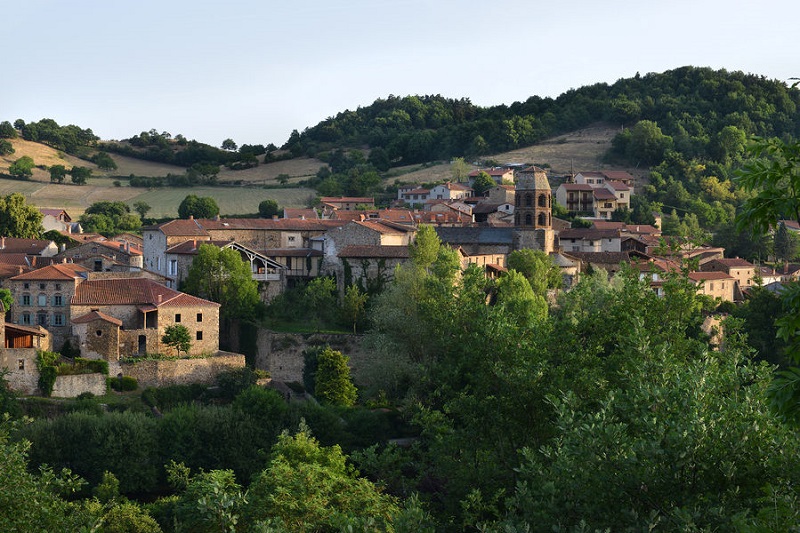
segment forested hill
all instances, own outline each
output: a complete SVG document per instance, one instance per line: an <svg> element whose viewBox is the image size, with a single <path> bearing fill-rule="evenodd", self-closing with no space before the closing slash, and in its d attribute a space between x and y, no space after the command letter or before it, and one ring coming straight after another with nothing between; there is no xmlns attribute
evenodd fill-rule
<svg viewBox="0 0 800 533"><path fill-rule="evenodd" d="M657 121L664 134L673 138L674 147L690 156L717 157L721 148L716 137L726 126L736 127L746 135L797 137L800 133L800 91L788 88L784 83L761 76L706 68L685 67L659 74L654 73L620 80L612 85L602 83L571 90L555 99L532 96L523 102L484 108L472 104L468 98L454 99L438 96L393 96L377 100L369 106L341 112L300 133L294 132L284 147L296 155L315 155L333 148L367 146L385 151L385 156L396 165L446 159L457 156L474 157L501 152L533 144L543 139L602 121L628 127L641 120Z"/></svg>

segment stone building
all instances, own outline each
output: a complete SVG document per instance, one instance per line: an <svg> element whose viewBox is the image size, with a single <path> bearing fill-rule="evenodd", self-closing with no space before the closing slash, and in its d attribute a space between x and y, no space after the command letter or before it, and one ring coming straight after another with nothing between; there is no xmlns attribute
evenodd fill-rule
<svg viewBox="0 0 800 533"><path fill-rule="evenodd" d="M86 280L78 286L71 302L71 313L74 318L72 332L83 353L92 354L106 358L140 355L147 353L166 353L170 350L160 340L168 326L181 323L189 330L192 345L188 355L213 354L219 352L219 304L176 291L149 279L139 278L124 279ZM113 342L102 338L110 337L116 341L117 351L112 350Z"/></svg>
<svg viewBox="0 0 800 533"><path fill-rule="evenodd" d="M71 263L58 263L15 276L8 280L8 286L14 299L14 304L11 308L9 316L11 322L23 326L37 325L46 328L51 333L53 346L59 349L70 335L71 310L69 304L78 286L87 279L88 269L80 265Z"/></svg>
<svg viewBox="0 0 800 533"><path fill-rule="evenodd" d="M104 272L120 270L142 269L144 265L142 247L129 241L107 240L98 240L83 243L60 252L54 257L57 259L64 258L71 262L79 264L94 272Z"/></svg>
<svg viewBox="0 0 800 533"><path fill-rule="evenodd" d="M520 249L529 248L543 251L549 254L555 250L555 237L552 227L552 191L544 169L532 166L518 172L516 183L514 218L514 249Z"/></svg>

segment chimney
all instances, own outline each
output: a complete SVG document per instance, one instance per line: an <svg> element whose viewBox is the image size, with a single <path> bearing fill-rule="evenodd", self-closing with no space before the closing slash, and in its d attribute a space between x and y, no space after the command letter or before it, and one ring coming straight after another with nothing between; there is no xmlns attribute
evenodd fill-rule
<svg viewBox="0 0 800 533"><path fill-rule="evenodd" d="M301 215L300 219L303 220L305 220L305 215Z"/></svg>
<svg viewBox="0 0 800 533"><path fill-rule="evenodd" d="M130 242L128 241L126 241L126 250L125 248L126 253L130 253Z"/></svg>
<svg viewBox="0 0 800 533"><path fill-rule="evenodd" d="M64 252L66 250L66 246L63 242L60 246L60 252Z"/></svg>
<svg viewBox="0 0 800 533"><path fill-rule="evenodd" d="M277 220L279 219L278 215L273 215L272 218L272 220Z"/></svg>
<svg viewBox="0 0 800 533"><path fill-rule="evenodd" d="M189 215L188 219L191 220L195 219L194 218L193 215Z"/></svg>
<svg viewBox="0 0 800 533"><path fill-rule="evenodd" d="M17 268L18 274L22 274L23 272L23 267L21 266L17 266Z"/></svg>
<svg viewBox="0 0 800 533"><path fill-rule="evenodd" d="M157 297L157 303L162 303L163 296L161 295L163 294L158 294Z"/></svg>

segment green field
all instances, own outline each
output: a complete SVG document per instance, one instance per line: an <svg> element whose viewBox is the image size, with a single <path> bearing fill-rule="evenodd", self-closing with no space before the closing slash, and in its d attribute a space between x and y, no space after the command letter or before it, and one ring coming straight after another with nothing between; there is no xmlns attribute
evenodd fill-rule
<svg viewBox="0 0 800 533"><path fill-rule="evenodd" d="M304 207L315 192L307 188L267 189L252 187L209 187L148 189L125 186L115 187L111 178L91 178L88 185L60 185L37 181L23 181L0 179L0 194L7 195L16 192L23 194L29 203L39 207L64 208L73 218L77 218L88 207L93 203L101 201L122 201L130 205L138 201L144 201L152 207L147 216L156 218L176 216L178 205L189 194L213 197L219 205L221 216L231 216L256 213L260 202L269 198L276 200L281 207Z"/></svg>

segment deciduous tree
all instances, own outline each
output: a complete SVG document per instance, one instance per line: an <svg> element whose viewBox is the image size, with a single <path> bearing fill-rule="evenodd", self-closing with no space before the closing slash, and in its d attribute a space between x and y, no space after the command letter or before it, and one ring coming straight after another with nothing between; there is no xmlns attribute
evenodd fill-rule
<svg viewBox="0 0 800 533"><path fill-rule="evenodd" d="M22 156L10 165L9 170L9 174L18 178L27 179L32 176L32 170L35 165L33 159L28 156Z"/></svg>
<svg viewBox="0 0 800 533"><path fill-rule="evenodd" d="M190 333L187 327L181 324L174 324L166 327L163 335L161 339L162 343L176 350L179 357L181 352L188 353L191 347L191 340Z"/></svg>
<svg viewBox="0 0 800 533"><path fill-rule="evenodd" d="M204 243L198 250L198 253L191 266L184 287L186 292L221 304L221 316L225 319L246 319L250 317L259 300L257 282L253 280L250 265L244 261L238 251L230 248L222 248Z"/></svg>
<svg viewBox="0 0 800 533"><path fill-rule="evenodd" d="M11 237L24 238L38 238L41 232L41 228L42 214L38 209L26 203L24 196L19 193L13 193L4 197L0 197L0 235Z"/></svg>
<svg viewBox="0 0 800 533"><path fill-rule="evenodd" d="M179 217L187 220L190 216L196 218L213 218L219 214L219 208L215 200L211 197L199 197L196 195L191 194L186 196L179 206L178 211Z"/></svg>
<svg viewBox="0 0 800 533"><path fill-rule="evenodd" d="M51 182L56 183L63 183L64 180L67 173L67 168L63 165L54 165L49 168L50 178Z"/></svg>

